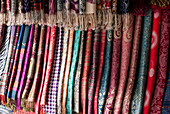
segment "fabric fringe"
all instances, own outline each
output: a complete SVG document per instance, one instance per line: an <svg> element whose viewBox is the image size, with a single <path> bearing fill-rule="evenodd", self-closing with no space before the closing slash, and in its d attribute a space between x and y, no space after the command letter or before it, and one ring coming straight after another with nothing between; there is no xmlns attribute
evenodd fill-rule
<svg viewBox="0 0 170 114"><path fill-rule="evenodd" d="M56 19L57 21L53 23L57 23L59 27L62 25L63 19L63 12L61 11L57 11L57 18Z"/></svg>
<svg viewBox="0 0 170 114"><path fill-rule="evenodd" d="M23 111L27 111L26 106L26 99L21 99L21 107L23 107Z"/></svg>
<svg viewBox="0 0 170 114"><path fill-rule="evenodd" d="M79 21L79 17L77 13L76 15L75 11L72 15L71 13L72 23L72 27L76 30L78 30L79 23L78 19Z"/></svg>
<svg viewBox="0 0 170 114"><path fill-rule="evenodd" d="M85 28L84 24L85 26L85 15L79 15L79 22L80 30L84 30Z"/></svg>
<svg viewBox="0 0 170 114"><path fill-rule="evenodd" d="M6 107L10 108L10 98L7 98L7 100Z"/></svg>
<svg viewBox="0 0 170 114"><path fill-rule="evenodd" d="M107 21L106 19L107 24L106 29L109 30L113 29L113 16L111 12L111 9L109 9L108 11L107 9L106 17Z"/></svg>

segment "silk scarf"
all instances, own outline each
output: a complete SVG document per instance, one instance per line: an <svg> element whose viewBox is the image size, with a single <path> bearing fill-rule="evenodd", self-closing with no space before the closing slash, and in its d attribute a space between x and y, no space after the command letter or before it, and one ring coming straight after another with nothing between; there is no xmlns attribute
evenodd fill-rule
<svg viewBox="0 0 170 114"><path fill-rule="evenodd" d="M134 18L132 14L127 13L123 15L123 24L122 39L122 43L121 58L120 75L119 79L119 83L116 97L115 102L114 110L114 114L119 114L121 111L121 106L123 99L124 92L125 88L126 81L128 74L128 70L130 61L131 47L132 42L133 26L133 22Z"/></svg>
<svg viewBox="0 0 170 114"><path fill-rule="evenodd" d="M168 55L169 43L169 39L170 35L168 31L169 31L170 27L170 17L169 19L170 15L170 14L169 10L163 10L162 16L161 29L160 41L159 48L159 52L158 57L159 55L158 61L158 65L157 78L155 84L154 96L153 96L150 110L150 114L160 114L161 112L161 110L163 98L165 87L167 72L167 67Z"/></svg>
<svg viewBox="0 0 170 114"><path fill-rule="evenodd" d="M122 33L121 32L122 22L121 15L118 14L118 16L116 13L115 18L115 27L113 33L114 31L113 36L113 45L112 58L111 71L110 84L109 89L107 95L105 107L104 112L104 114L111 113L113 113L114 100L116 96L116 92L118 83L119 72L120 64L120 60L121 52L120 54L121 48L121 37Z"/></svg>
<svg viewBox="0 0 170 114"><path fill-rule="evenodd" d="M132 98L131 107L131 113L133 114L142 113L142 108L144 101L145 84L147 76L148 64L150 43L151 29L152 12L152 10L147 10L146 15L144 19L144 25L142 39L141 49L140 64L139 69L139 73L137 77L137 80L136 85L134 89L134 93Z"/></svg>
<svg viewBox="0 0 170 114"><path fill-rule="evenodd" d="M73 111L77 113L81 112L80 111L80 83L82 71L83 69L82 70L83 62L82 64L83 60L84 45L84 43L85 39L84 41L85 35L85 31L81 31L81 36L80 47L79 52L78 63L75 76L74 87L74 91L73 106Z"/></svg>
<svg viewBox="0 0 170 114"><path fill-rule="evenodd" d="M102 114L104 111L104 105L106 97L107 91L108 91L108 87L110 76L111 59L112 47L111 49L112 45L112 41L113 35L112 30L107 30L106 46L105 53L106 51L105 55L104 60L105 58L103 72L101 79L99 92L98 101L98 114Z"/></svg>
<svg viewBox="0 0 170 114"><path fill-rule="evenodd" d="M49 84L50 77L52 66L54 54L55 43L56 39L56 33L57 29L55 25L54 27L51 28L50 40L50 44L49 51L50 52L48 57L47 66L45 77L44 84L43 88L42 93L40 104L42 106L44 106L46 102L47 94L48 82ZM42 109L41 110L42 112Z"/></svg>
<svg viewBox="0 0 170 114"><path fill-rule="evenodd" d="M59 29L59 33L57 38L56 41L56 45L58 46L55 46L55 50L54 55L53 64L51 74L49 85L47 91L47 99L46 103L47 102L45 106L46 109L45 110L46 113L57 113L57 98L58 84L60 72L61 60L62 55L63 43L63 36L64 32L63 27L60 27Z"/></svg>
<svg viewBox="0 0 170 114"><path fill-rule="evenodd" d="M2 78L2 74L5 66L7 57L9 44L10 40L11 26L8 26L7 28L7 32L3 43L1 47L0 54L0 80ZM5 94L0 93L1 101L1 102L4 106L6 103L5 96L2 96Z"/></svg>
<svg viewBox="0 0 170 114"><path fill-rule="evenodd" d="M135 26L133 40L132 53L131 57L130 68L128 80L126 88L123 102L122 112L123 114L127 114L129 113L129 109L132 93L132 92L135 80L136 72L137 68L138 56L139 50L140 40L141 28L142 20L142 16L136 16L135 19Z"/></svg>
<svg viewBox="0 0 170 114"><path fill-rule="evenodd" d="M97 76L96 80L97 78L96 83L96 87L94 99L94 114L97 114L98 110L98 100L99 90L101 78L103 70L104 64L103 66L104 62L105 48L106 34L106 29L102 29L101 32L100 48L99 58L98 61L99 59L98 65L96 77Z"/></svg>
<svg viewBox="0 0 170 114"><path fill-rule="evenodd" d="M70 30L69 35L69 43L68 48L67 59L65 71L64 76L63 85L62 94L63 92L62 97L62 114L65 114L66 110L65 106L66 106L67 93L68 81L70 68L71 62L72 52L73 42L74 30Z"/></svg>
<svg viewBox="0 0 170 114"><path fill-rule="evenodd" d="M72 114L72 109L73 105L72 107L73 101L73 92L74 88L73 90L74 81L75 73L77 66L77 62L78 58L77 60L79 53L78 54L79 50L78 52L79 48L79 45L81 32L82 31L79 30L75 31L74 45L73 50L73 55L71 65L69 76L68 83L67 99L66 108L66 113L68 113Z"/></svg>
<svg viewBox="0 0 170 114"><path fill-rule="evenodd" d="M163 103L162 110L162 114L169 114L170 112L170 99L169 101L170 97L170 69L169 67L168 74L167 80L168 78L167 83L167 85L166 86L164 98Z"/></svg>
<svg viewBox="0 0 170 114"><path fill-rule="evenodd" d="M63 84L63 80L65 68L67 53L67 48L68 40L69 30L68 29L64 29L64 35L63 44L63 48L62 59L60 72L59 81L58 89L57 98L57 113L61 114L61 104L62 90L63 85L61 84Z"/></svg>
<svg viewBox="0 0 170 114"><path fill-rule="evenodd" d="M92 63L90 68L90 72L88 80L88 92L87 94L88 98L87 103L88 101L88 106L87 111L88 109L88 114L92 114L93 112L94 94L96 78L97 67L98 59L99 50L100 36L100 29L96 29L94 35L93 47L92 58Z"/></svg>
<svg viewBox="0 0 170 114"><path fill-rule="evenodd" d="M42 70L44 53L45 43L45 32L46 26L44 25L41 26L41 30L39 44L37 55L37 60L35 70L34 76L32 77L34 77L32 86L27 99L28 102L26 103L26 107L30 109L30 111L33 111L37 96L40 84L41 77L40 77Z"/></svg>
<svg viewBox="0 0 170 114"><path fill-rule="evenodd" d="M87 103L86 105L87 101L86 97L87 91L87 81L89 73L90 67L91 50L92 34L92 29L89 27L88 29L86 41L85 56L84 62L83 71L81 82L81 105L83 114L86 114L86 107Z"/></svg>
<svg viewBox="0 0 170 114"><path fill-rule="evenodd" d="M38 28L38 24L36 24L35 27L34 34L34 38L33 43L31 56L29 64L28 71L26 72L22 72L24 73L22 74L27 76L25 86L23 92L21 94L23 95L18 94L17 97L18 95L17 99L18 98L18 107L17 105L18 109L20 106L20 102L19 102L20 100L19 99L21 99L21 105L23 108L23 110L26 110L26 101L25 101L27 98L32 85L34 73L36 60L38 45L39 33ZM21 97L21 98L19 97L20 95Z"/></svg>
<svg viewBox="0 0 170 114"><path fill-rule="evenodd" d="M153 20L152 35L151 47L150 52L150 56L149 67L148 76L146 88L145 95L144 105L143 110L143 114L148 114L150 111L150 107L153 94L155 79L156 77L157 63L158 54L159 42L160 25L161 17L161 11L162 10L156 9L152 12L154 12L153 16Z"/></svg>
<svg viewBox="0 0 170 114"><path fill-rule="evenodd" d="M9 67L12 54L12 51L14 43L16 28L16 26L12 26L11 28L10 39L8 50L7 58L5 63L4 70L2 75L1 82L0 83L1 87L0 91L1 95L5 96L6 92L7 83L8 79L8 71Z"/></svg>
<svg viewBox="0 0 170 114"><path fill-rule="evenodd" d="M39 108L41 96L43 88L45 77L46 72L47 68L47 66L48 62L47 64L48 57L48 53L50 53L49 50L51 50L51 51L53 50L49 49L51 47L49 45L52 43L50 42L54 40L50 39L50 33L51 29L50 26L47 26L47 30L46 33L47 31L46 36L45 46L44 57L43 62L42 75L40 87L36 101L36 103L34 105L35 109L34 107L35 111L35 113L38 113L39 112Z"/></svg>

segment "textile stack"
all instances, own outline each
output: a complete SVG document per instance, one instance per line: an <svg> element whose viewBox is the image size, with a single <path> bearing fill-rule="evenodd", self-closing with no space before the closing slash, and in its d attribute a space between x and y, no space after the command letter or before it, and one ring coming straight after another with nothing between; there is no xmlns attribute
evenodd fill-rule
<svg viewBox="0 0 170 114"><path fill-rule="evenodd" d="M170 114L170 51L169 47L170 37L170 0L0 0L0 113L5 114L70 114L74 113L83 114L159 114Z"/></svg>

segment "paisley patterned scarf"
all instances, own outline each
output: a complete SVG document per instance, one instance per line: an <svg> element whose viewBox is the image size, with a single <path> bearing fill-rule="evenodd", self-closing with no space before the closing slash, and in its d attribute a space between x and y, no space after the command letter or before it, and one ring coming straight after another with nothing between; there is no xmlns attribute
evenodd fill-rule
<svg viewBox="0 0 170 114"><path fill-rule="evenodd" d="M81 31L81 36L80 47L79 52L78 63L75 76L74 87L74 98L73 103L74 101L73 107L73 111L77 113L81 112L80 111L80 82L81 78L80 80L82 72L83 68L82 70L83 62L83 57L84 47L85 39L84 41L85 35L85 31Z"/></svg>
<svg viewBox="0 0 170 114"><path fill-rule="evenodd" d="M94 99L94 114L97 114L98 110L98 100L99 90L101 78L104 65L103 66L104 62L105 48L106 34L106 29L102 29L104 30L101 30L101 34L100 47L99 59L97 71L96 77L97 75L96 80L97 78L96 83L96 87Z"/></svg>
<svg viewBox="0 0 170 114"><path fill-rule="evenodd" d="M100 41L99 43L100 39L100 29L96 29L95 31L93 45L92 63L90 68L91 68L88 80L88 91L87 96L88 94L88 101L87 99L88 103L88 109L87 107L88 111L88 114L92 114L93 112L93 105L94 101L93 103L94 97L96 78L97 67L98 59L99 51L99 47Z"/></svg>
<svg viewBox="0 0 170 114"><path fill-rule="evenodd" d="M144 26L143 31L142 42L141 47L142 45L141 51L140 64L139 69L139 73L137 79L136 85L134 89L134 94L132 98L131 107L131 113L134 114L138 113L142 113L142 108L144 100L144 95L145 89L144 91L146 79L148 66L148 60L150 43L151 29L152 12L152 10L147 10L146 15L146 17L144 19Z"/></svg>
<svg viewBox="0 0 170 114"><path fill-rule="evenodd" d="M138 56L139 50L138 52L139 48L141 28L142 20L142 16L136 16L135 23L135 27L133 41L132 52L131 59L130 68L128 80L125 93L123 103L122 113L124 114L128 114L129 112L130 103L132 94L132 92L135 80L136 73L137 67Z"/></svg>
<svg viewBox="0 0 170 114"><path fill-rule="evenodd" d="M108 113L112 113L114 104L114 100L116 96L117 85L118 81L117 82L119 75L120 61L121 41L121 37L122 33L121 32L122 22L121 15L117 14L115 16L115 23L113 44L112 59L111 72L110 83L109 90L107 96L104 112L105 114Z"/></svg>
<svg viewBox="0 0 170 114"><path fill-rule="evenodd" d="M112 39L113 35L112 30L107 30L107 34L106 45L105 53L106 51L105 56L104 66L103 73L101 79L99 92L98 101L98 114L102 114L104 110L104 105L106 97L106 96L108 89L109 80L110 76L111 59L112 47L111 49L112 45Z"/></svg>
<svg viewBox="0 0 170 114"><path fill-rule="evenodd" d="M79 45L81 32L80 30L77 30L75 33L74 45L73 50L73 55L71 65L69 76L68 85L67 98L66 109L66 113L72 113L72 108L73 106L72 107L73 101L73 89L74 81L75 73L77 66L76 68L79 52L78 54L79 50L78 52L79 48Z"/></svg>
<svg viewBox="0 0 170 114"><path fill-rule="evenodd" d="M86 100L87 88L87 81L89 73L90 67L91 50L92 34L92 30L89 26L88 30L86 42L85 55L84 64L82 77L81 82L81 105L83 113L84 114L86 114L86 110L87 112L86 108L87 98Z"/></svg>
<svg viewBox="0 0 170 114"><path fill-rule="evenodd" d="M156 78L157 62L158 55L159 41L160 26L161 16L161 10L156 10L155 8L153 18L152 36L151 47L150 52L150 56L149 67L148 76L146 88L145 95L144 105L143 110L143 114L148 114L150 111L150 107L153 94L154 88L155 78Z"/></svg>
<svg viewBox="0 0 170 114"><path fill-rule="evenodd" d="M165 87L167 72L167 66L168 56L169 42L170 38L169 40L170 35L168 31L169 29L170 31L170 11L168 10L163 10L162 16L161 31L160 39L159 50L158 68L157 74L157 78L155 84L154 96L153 97L151 106L150 110L150 114L160 114L161 112L161 110L163 98Z"/></svg>

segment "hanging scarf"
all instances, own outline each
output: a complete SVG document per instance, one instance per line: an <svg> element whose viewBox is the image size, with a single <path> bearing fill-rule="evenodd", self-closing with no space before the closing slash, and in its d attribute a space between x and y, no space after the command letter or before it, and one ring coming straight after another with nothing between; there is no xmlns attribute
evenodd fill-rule
<svg viewBox="0 0 170 114"><path fill-rule="evenodd" d="M106 37L106 29L102 29L104 30L101 30L101 34L100 47L99 59L97 60L99 60L98 65L97 73L96 76L97 76L96 80L97 78L96 83L96 87L94 99L94 114L97 114L98 108L98 100L99 90L101 78L104 65L102 64L104 64L104 60L105 48L105 43L106 39L105 41Z"/></svg>
<svg viewBox="0 0 170 114"><path fill-rule="evenodd" d="M124 92L126 81L128 75L128 71L130 59L131 49L132 38L133 28L133 22L134 18L132 14L127 13L123 15L123 26L122 39L122 43L121 58L120 75L119 83L118 88L118 89L115 101L114 112L115 114L119 114L121 111L121 106L123 98Z"/></svg>
<svg viewBox="0 0 170 114"><path fill-rule="evenodd" d="M17 22L15 23L19 24L23 24L24 20L24 16L23 13L24 15L23 4L23 0L18 0L17 3L18 9L17 14L18 12L18 19L16 20Z"/></svg>
<svg viewBox="0 0 170 114"><path fill-rule="evenodd" d="M165 87L167 71L168 52L169 46L169 39L170 35L169 33L170 27L169 22L170 24L170 11L168 10L164 10L162 15L161 30L160 42L159 47L160 45L159 50L159 54L158 65L157 78L155 84L155 89L150 110L150 114L160 114L161 112L161 110L163 98Z"/></svg>
<svg viewBox="0 0 170 114"><path fill-rule="evenodd" d="M73 26L77 31L78 29L79 24L78 19L79 5L79 0L71 0L71 16L73 23L72 21L73 24Z"/></svg>
<svg viewBox="0 0 170 114"><path fill-rule="evenodd" d="M84 44L85 31L81 31L81 39L79 52L78 63L75 76L74 87L74 92L73 107L73 111L77 113L81 112L80 111L80 103L79 105L80 101L80 77L81 77L83 62L82 64L83 60L83 56Z"/></svg>
<svg viewBox="0 0 170 114"><path fill-rule="evenodd" d="M32 41L33 42L33 31L34 31L34 25L31 26L31 30L30 30L30 36L29 36L28 45L27 45L27 51L26 50L25 61L24 61L24 66L23 65L22 76L21 76L20 85L19 85L19 89L18 88L17 97L16 98L17 98L17 104L19 99L19 104L20 104L20 96L21 96L21 92L23 90L24 84L25 83L26 74L28 67L29 64L28 64L30 59L30 54L31 54ZM21 109L17 107L17 109ZM16 96L16 94L13 95ZM15 97L14 97L14 100L15 100Z"/></svg>
<svg viewBox="0 0 170 114"><path fill-rule="evenodd" d="M1 50L2 43L4 38L5 26L6 25L2 24L0 26L0 48Z"/></svg>
<svg viewBox="0 0 170 114"><path fill-rule="evenodd" d="M113 44L112 59L111 71L110 84L108 94L106 101L104 112L105 114L108 113L113 113L114 100L116 96L116 93L118 81L119 73L120 63L120 59L121 43L121 34L122 36L121 32L122 22L121 15L117 15L116 13L115 18L115 23Z"/></svg>
<svg viewBox="0 0 170 114"><path fill-rule="evenodd" d="M143 110L143 114L148 114L150 110L150 107L153 94L155 80L157 67L157 63L159 43L159 38L160 28L161 14L161 10L158 9L157 11L156 9L154 10L153 21L152 36L151 47L150 52L150 56L148 76L146 89L145 94L144 106Z"/></svg>
<svg viewBox="0 0 170 114"><path fill-rule="evenodd" d="M129 4L130 0L118 0L117 3L117 13L119 14L123 14L129 12L129 7L130 5Z"/></svg>
<svg viewBox="0 0 170 114"><path fill-rule="evenodd" d="M0 91L1 95L5 96L6 92L6 88L8 79L8 71L9 67L12 54L12 52L15 36L16 26L12 26L11 28L10 39L8 50L7 58L5 62L4 70L2 76L0 84L1 86Z"/></svg>
<svg viewBox="0 0 170 114"><path fill-rule="evenodd" d="M31 56L29 64L28 70L27 72L23 72L24 74L22 75L27 75L25 86L23 92L21 93L22 95L20 99L19 96L18 99L18 103L19 101L18 106L16 107L20 107L20 102L19 102L20 100L21 99L21 107L22 105L24 112L26 109L25 110L26 104L24 103L26 103L25 99L27 99L29 92L31 88L33 79L35 66L36 60L37 50L38 46L36 45L38 45L39 33L38 28L38 24L36 24L35 27L34 34L34 38L32 50ZM17 95L18 97L19 95L19 94Z"/></svg>
<svg viewBox="0 0 170 114"><path fill-rule="evenodd" d="M170 105L170 66L168 72L168 77L166 78L168 78L167 82L167 86L166 86L164 98L163 103L162 110L162 114L169 114L170 112L170 107L169 109Z"/></svg>
<svg viewBox="0 0 170 114"><path fill-rule="evenodd" d="M15 80L13 84L11 84L11 88L7 88L10 90L8 90L7 103L9 103L9 99L11 103L14 104L16 103L11 101L13 100L15 100L18 89L18 87L20 83L20 78L22 70L24 59L26 49L28 40L29 39L30 29L32 27L28 26L25 26L23 37L22 43L21 47L20 52L18 63L18 66L16 75ZM12 92L11 90L12 88ZM11 97L11 100L10 99Z"/></svg>
<svg viewBox="0 0 170 114"><path fill-rule="evenodd" d="M70 114L72 113L72 109L73 105L72 107L73 99L73 91L74 79L75 73L77 66L76 68L78 56L79 45L81 32L80 30L77 30L75 33L74 45L73 50L73 55L71 65L69 76L68 85L67 98L66 109L66 113L70 113Z"/></svg>
<svg viewBox="0 0 170 114"><path fill-rule="evenodd" d="M78 4L79 8L78 7L79 11L79 20L80 30L84 30L84 22L85 18L86 4L86 0L79 0L79 6Z"/></svg>
<svg viewBox="0 0 170 114"><path fill-rule="evenodd" d="M62 97L62 114L65 114L66 110L65 106L66 106L67 92L68 82L70 67L71 62L72 52L73 42L74 30L70 30L69 37L69 44L68 48L67 59L65 71L63 83L63 87L62 94L63 92Z"/></svg>
<svg viewBox="0 0 170 114"><path fill-rule="evenodd" d="M136 84L137 84L134 89L134 94L132 98L131 107L131 113L136 113L134 114L141 113L142 113L142 109L144 98L143 100L144 93L145 83L147 74L148 64L149 49L150 45L151 26L152 14L152 10L147 10L146 15L146 17L144 19L144 24L143 33L142 42L141 47L142 45L141 51L140 64L139 69L139 73L138 75Z"/></svg>
<svg viewBox="0 0 170 114"><path fill-rule="evenodd" d="M49 51L50 52L48 56L47 67L45 77L44 84L42 92L41 100L40 105L43 106L45 105L47 96L47 90L50 77L52 67L54 52L55 44L56 34L56 30L57 30L56 26L55 26L51 28L50 40L50 44Z"/></svg>
<svg viewBox="0 0 170 114"><path fill-rule="evenodd" d="M68 29L64 29L64 35L63 48L62 59L60 72L59 81L58 87L57 100L57 113L61 114L61 103L62 91L62 87L64 74L66 61L67 53L67 48L68 40L69 30Z"/></svg>
<svg viewBox="0 0 170 114"><path fill-rule="evenodd" d="M11 11L11 0L6 0L6 11Z"/></svg>
<svg viewBox="0 0 170 114"><path fill-rule="evenodd" d="M48 23L53 26L54 25L57 23L53 21L57 20L55 18L57 17L55 16L56 10L56 1L58 0L49 0L49 22Z"/></svg>
<svg viewBox="0 0 170 114"><path fill-rule="evenodd" d="M1 13L5 13L6 11L6 7L5 9L6 5L6 0L1 0Z"/></svg>
<svg viewBox="0 0 170 114"><path fill-rule="evenodd" d="M3 78L1 77L5 66L7 57L9 44L10 40L11 26L8 26L7 28L7 32L3 43L1 47L0 54L0 79ZM1 102L4 106L6 103L5 97L3 92L3 94L1 93L0 92Z"/></svg>
<svg viewBox="0 0 170 114"><path fill-rule="evenodd" d="M92 61L91 68L88 80L88 95L87 93L88 97L88 101L87 99L88 103L88 114L92 114L93 112L93 102L95 86L96 79L97 65L98 59L99 49L100 33L100 29L96 29L95 32L94 37L93 48Z"/></svg>
<svg viewBox="0 0 170 114"><path fill-rule="evenodd" d="M81 82L81 105L83 113L84 114L86 114L86 105L87 101L86 97L87 91L87 81L89 73L90 68L90 64L91 50L92 35L92 29L89 27L88 29L86 42L85 55L84 64L82 77Z"/></svg>
<svg viewBox="0 0 170 114"><path fill-rule="evenodd" d="M34 105L35 109L35 113L38 113L39 112L39 108L41 97L41 93L42 95L43 88L45 77L46 72L47 68L47 66L48 62L47 64L48 59L48 55L49 57L48 53L51 53L52 49L51 51L51 44L53 40L54 39L50 39L50 33L51 29L50 26L47 26L47 30L46 33L47 31L46 35L45 48L44 54L43 67L42 74L41 83L37 98L36 103Z"/></svg>
<svg viewBox="0 0 170 114"><path fill-rule="evenodd" d="M111 55L112 47L111 49L112 43L112 30L107 30L107 36L106 43L106 47L105 51L106 49L105 53L106 51L104 65L103 73L101 79L99 92L98 101L98 113L101 114L102 114L104 110L102 109L104 109L104 105L105 101L108 88L109 79L110 77L109 78L110 74L110 69L111 65L110 67L111 59Z"/></svg>
<svg viewBox="0 0 170 114"><path fill-rule="evenodd" d="M60 72L61 60L63 45L63 34L64 32L63 27L60 27L59 29L59 33L57 38L56 40L56 44L55 48L54 57L52 69L50 80L50 81L47 92L47 102L46 100L47 104L45 105L45 109L46 113L57 113L57 98L58 84Z"/></svg>
<svg viewBox="0 0 170 114"><path fill-rule="evenodd" d="M63 13L64 17L63 17L65 21L63 22L65 27L66 28L71 27L71 23L70 14L70 0L64 0L63 6L64 14Z"/></svg>
<svg viewBox="0 0 170 114"><path fill-rule="evenodd" d="M142 16L136 16L135 23L134 35L133 42L132 52L131 59L130 68L128 80L126 88L126 91L124 96L123 105L122 112L123 114L127 114L129 113L129 109L132 93L132 92L135 80L137 66L139 49L140 37L141 30Z"/></svg>
<svg viewBox="0 0 170 114"><path fill-rule="evenodd" d="M59 27L62 23L63 19L62 15L63 11L62 13L63 5L63 0L57 0L57 7L56 5L57 9L57 22L59 25Z"/></svg>
<svg viewBox="0 0 170 114"><path fill-rule="evenodd" d="M46 26L44 25L41 26L41 30L39 44L37 55L37 60L35 69L35 73L33 77L34 77L32 86L27 99L26 108L29 109L31 110L29 111L33 111L33 110L36 100L40 84L41 77L40 76L42 71L43 61L44 50L45 44L45 30Z"/></svg>

